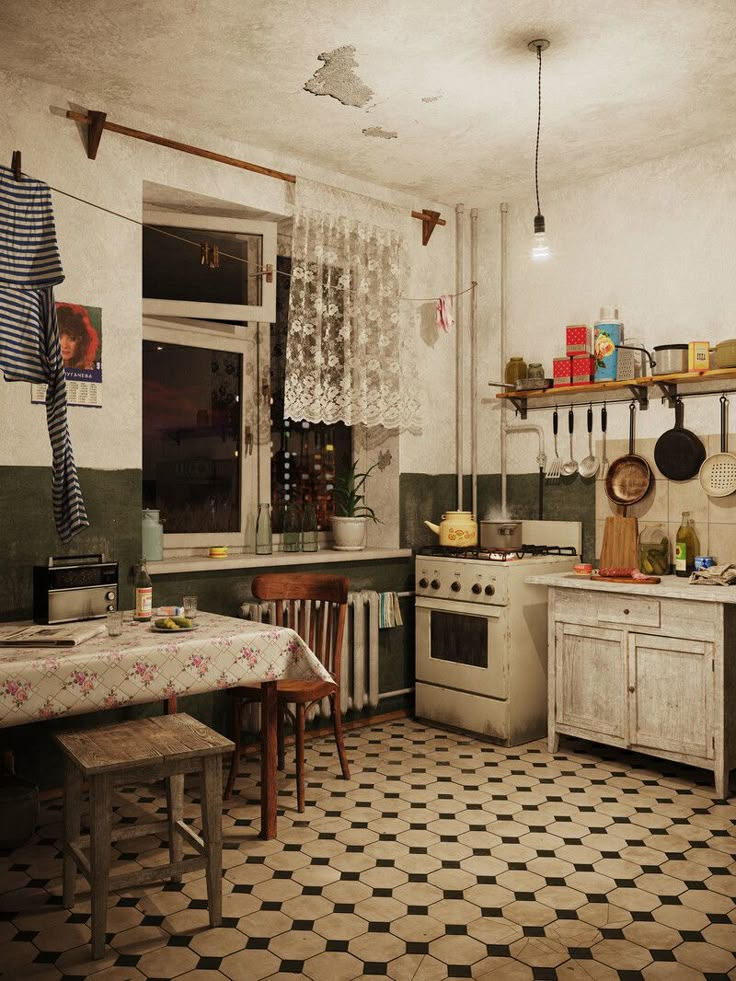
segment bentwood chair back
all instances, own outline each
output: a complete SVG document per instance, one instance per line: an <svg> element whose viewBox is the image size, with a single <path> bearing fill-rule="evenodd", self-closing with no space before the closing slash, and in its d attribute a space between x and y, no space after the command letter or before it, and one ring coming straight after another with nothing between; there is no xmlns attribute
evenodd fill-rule
<svg viewBox="0 0 736 981"><path fill-rule="evenodd" d="M347 608L348 580L342 577L323 574L273 574L258 575L250 586L254 597L261 602L273 602L275 610L274 624L294 629L309 646L332 677L332 682L318 680L285 680L277 682L279 769L284 769L283 724L285 718L289 718L295 729L297 794L298 810L304 811L304 741L306 712L325 697L329 699L337 749L343 777L349 780L350 772L344 747L339 693L342 650ZM225 796L229 799L236 778L242 753L242 714L245 705L260 700L260 684L250 684L229 690L233 700L233 737L235 748Z"/></svg>

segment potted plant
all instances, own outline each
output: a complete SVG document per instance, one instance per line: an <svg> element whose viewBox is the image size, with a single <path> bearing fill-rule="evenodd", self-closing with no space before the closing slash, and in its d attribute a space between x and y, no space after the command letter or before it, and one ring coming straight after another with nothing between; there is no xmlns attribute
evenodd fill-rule
<svg viewBox="0 0 736 981"><path fill-rule="evenodd" d="M378 465L374 464L364 472L357 472L358 461L354 460L347 471L338 475L335 484L336 515L332 516L331 521L334 540L334 548L340 550L361 550L365 547L366 529L367 521L379 522L372 508L365 504L365 486L367 478Z"/></svg>

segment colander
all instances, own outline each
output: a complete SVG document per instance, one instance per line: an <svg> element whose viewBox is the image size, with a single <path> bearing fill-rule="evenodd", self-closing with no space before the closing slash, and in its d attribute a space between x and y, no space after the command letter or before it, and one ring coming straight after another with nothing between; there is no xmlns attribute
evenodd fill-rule
<svg viewBox="0 0 736 981"><path fill-rule="evenodd" d="M710 497L718 498L728 496L736 492L736 455L727 452L727 411L728 401L724 393L720 399L721 422L720 439L721 452L707 456L699 471L699 480L706 494Z"/></svg>

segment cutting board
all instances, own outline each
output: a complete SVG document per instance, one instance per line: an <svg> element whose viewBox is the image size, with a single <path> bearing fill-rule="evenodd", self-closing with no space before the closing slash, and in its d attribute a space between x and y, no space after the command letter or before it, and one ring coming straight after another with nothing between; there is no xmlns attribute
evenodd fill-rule
<svg viewBox="0 0 736 981"><path fill-rule="evenodd" d="M661 582L660 577L654 576L648 576L643 578L621 577L610 577L595 575L590 578L594 581L598 581L625 584L657 584Z"/></svg>
<svg viewBox="0 0 736 981"><path fill-rule="evenodd" d="M638 568L638 520L633 517L625 517L611 516L606 519L599 563L599 567L603 569L629 569Z"/></svg>

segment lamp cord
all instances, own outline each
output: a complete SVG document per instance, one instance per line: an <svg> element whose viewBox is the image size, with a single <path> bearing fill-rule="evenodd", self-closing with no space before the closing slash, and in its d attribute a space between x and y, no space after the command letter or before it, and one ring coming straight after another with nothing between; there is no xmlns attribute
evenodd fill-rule
<svg viewBox="0 0 736 981"><path fill-rule="evenodd" d="M541 211L539 197L538 174L538 162L541 120L541 82L542 68L541 47L537 44L538 72L538 112L535 156L535 186L537 206L537 214L541 216Z"/></svg>

